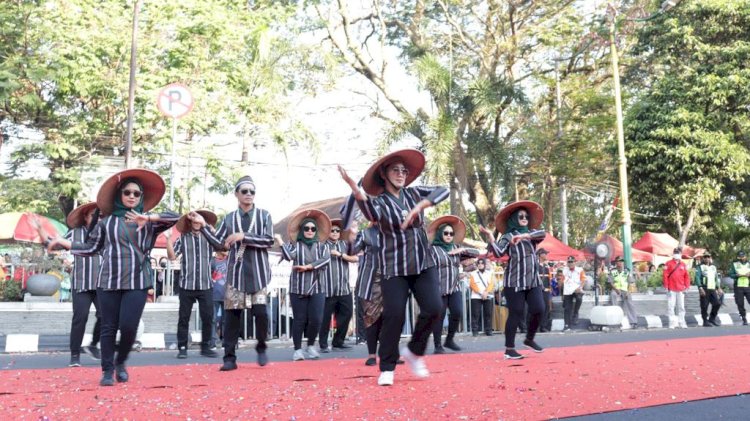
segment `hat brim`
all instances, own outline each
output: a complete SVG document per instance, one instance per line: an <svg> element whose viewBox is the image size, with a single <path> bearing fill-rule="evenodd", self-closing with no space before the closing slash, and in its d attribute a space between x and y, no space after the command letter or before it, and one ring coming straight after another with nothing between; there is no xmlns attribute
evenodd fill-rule
<svg viewBox="0 0 750 421"><path fill-rule="evenodd" d="M162 177L158 173L146 169L138 168L136 169L129 169L121 171L109 177L101 186L98 193L96 202L98 207L103 215L109 215L113 211L115 198L118 193L118 186L124 180L130 178L134 178L138 180L142 186L143 190L143 211L147 212L156 207L162 199L166 189L165 183Z"/></svg>
<svg viewBox="0 0 750 421"><path fill-rule="evenodd" d="M80 227L85 224L85 218L88 213L92 210L97 208L97 202L92 202L84 205L79 206L71 211L66 218L66 225L71 229Z"/></svg>
<svg viewBox="0 0 750 421"><path fill-rule="evenodd" d="M311 218L315 220L317 227L318 241L324 242L329 238L331 226L331 220L324 212L318 209L306 209L299 211L293 215L287 227L287 232L290 242L295 242L299 231L299 226L305 218Z"/></svg>
<svg viewBox="0 0 750 421"><path fill-rule="evenodd" d="M395 161L401 161L409 171L405 181L405 186L409 185L417 179L424 169L425 165L425 157L423 153L415 149L408 148L392 152L382 157L369 167L363 178L363 188L368 195L377 196L385 191L384 185L385 181L380 174L380 170L383 165Z"/></svg>
<svg viewBox="0 0 750 421"><path fill-rule="evenodd" d="M176 224L175 223L175 228L180 232L184 234L192 231L192 222L187 218L188 214L183 214L180 218ZM216 214L208 210L198 210L197 213L203 216L206 223L211 226L215 226L216 222L218 218Z"/></svg>
<svg viewBox="0 0 750 421"><path fill-rule="evenodd" d="M506 233L507 229L507 222L511 215L517 210L522 208L526 209L529 214L529 229L537 229L540 227L544 217L544 212L542 206L535 202L523 200L511 203L507 205L502 209L498 213L495 218L495 228L501 233Z"/></svg>
<svg viewBox="0 0 750 421"><path fill-rule="evenodd" d="M436 231L441 225L446 224L451 225L454 231L453 243L457 245L461 243L465 239L466 231L466 225L460 218L454 215L445 215L436 219L430 223L426 230L428 238L430 242L434 241Z"/></svg>
<svg viewBox="0 0 750 421"><path fill-rule="evenodd" d="M346 229L343 225L343 219L341 218L330 218L331 226L332 229L334 225L335 226L341 228L341 232L339 240L347 242L350 241L351 233L351 231Z"/></svg>

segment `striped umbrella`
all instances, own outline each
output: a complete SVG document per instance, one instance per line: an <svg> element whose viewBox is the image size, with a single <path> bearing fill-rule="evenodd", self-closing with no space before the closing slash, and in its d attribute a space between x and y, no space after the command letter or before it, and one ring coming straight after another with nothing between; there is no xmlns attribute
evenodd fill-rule
<svg viewBox="0 0 750 421"><path fill-rule="evenodd" d="M39 215L31 213L13 212L0 214L0 241L6 242L13 241L21 241L38 243L42 242L37 232L30 224L30 217L34 214L38 218L47 234L51 236L63 236L67 231L67 227L59 221Z"/></svg>

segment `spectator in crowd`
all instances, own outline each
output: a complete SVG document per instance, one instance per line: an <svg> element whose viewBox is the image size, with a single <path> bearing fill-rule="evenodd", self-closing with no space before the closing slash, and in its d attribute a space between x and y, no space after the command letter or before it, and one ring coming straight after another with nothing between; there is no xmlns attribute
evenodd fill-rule
<svg viewBox="0 0 750 421"><path fill-rule="evenodd" d="M711 254L707 252L703 254L701 264L696 267L695 274L695 282L698 287L701 313L703 323L703 327L719 326L716 320L720 306L720 298L723 293L720 282L720 276L716 268L713 264ZM711 311L709 316L708 309L709 303L711 306Z"/></svg>
<svg viewBox="0 0 750 421"><path fill-rule="evenodd" d="M629 285L635 282L633 274L624 267L624 260L621 256L616 259L616 268L610 271L608 275L608 282L610 285L610 299L612 305L620 305L632 328L637 328L637 315L632 301L632 297L629 291Z"/></svg>
<svg viewBox="0 0 750 421"><path fill-rule="evenodd" d="M690 279L689 272L687 267L681 258L682 251L679 247L673 250L673 258L667 262L663 274L663 284L668 293L668 309L669 329L682 328L686 328L684 300L685 292L690 287ZM675 309L677 312L675 316Z"/></svg>
<svg viewBox="0 0 750 421"><path fill-rule="evenodd" d="M730 267L728 275L730 277L734 280L734 296L736 304L744 325L748 325L746 316L745 303L746 299L750 304L750 264L744 251L739 251L737 254L737 259Z"/></svg>
<svg viewBox="0 0 750 421"><path fill-rule="evenodd" d="M478 258L476 264L476 270L470 273L469 284L471 291L471 330L474 337L478 336L480 325L480 318L482 321L482 325L485 335L492 336L493 305L495 288L493 272L487 269L486 258Z"/></svg>
<svg viewBox="0 0 750 421"><path fill-rule="evenodd" d="M210 263L211 277L213 284L213 306L214 320L212 336L212 348L215 349L220 339L223 339L223 331L222 327L224 307L225 287L228 264L227 256L227 252L223 250L218 250L215 254Z"/></svg>
<svg viewBox="0 0 750 421"><path fill-rule="evenodd" d="M567 257L567 265L563 270L564 279L563 286L563 300L565 324L564 330L569 331L573 325L577 324L578 320L578 313L582 303L583 289L585 282L585 274L582 268L576 266L576 261L574 256Z"/></svg>
<svg viewBox="0 0 750 421"><path fill-rule="evenodd" d="M547 249L541 248L537 250L539 262L539 275L543 288L543 296L545 304L545 310L543 314L540 329L541 332L547 332L551 331L552 319L552 315L551 274L551 270L547 261L548 253Z"/></svg>

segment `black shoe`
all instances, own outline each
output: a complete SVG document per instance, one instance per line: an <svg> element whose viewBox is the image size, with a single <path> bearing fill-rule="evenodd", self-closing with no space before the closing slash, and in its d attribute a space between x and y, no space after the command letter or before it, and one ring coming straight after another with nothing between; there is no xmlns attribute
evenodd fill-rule
<svg viewBox="0 0 750 421"><path fill-rule="evenodd" d="M257 364L262 367L268 364L268 357L265 351L266 350L262 351L257 351Z"/></svg>
<svg viewBox="0 0 750 421"><path fill-rule="evenodd" d="M96 360L100 360L101 359L101 355L100 351L96 346L90 345L83 348L85 352L89 354L90 356Z"/></svg>
<svg viewBox="0 0 750 421"><path fill-rule="evenodd" d="M236 363L237 362L229 361L225 361L222 366L221 365L220 371L229 371L236 370L238 367Z"/></svg>
<svg viewBox="0 0 750 421"><path fill-rule="evenodd" d="M180 347L179 350L177 357L179 359L184 359L188 358L187 349L186 347Z"/></svg>
<svg viewBox="0 0 750 421"><path fill-rule="evenodd" d="M478 335L478 333L476 332L472 332L472 336L475 337L479 336Z"/></svg>
<svg viewBox="0 0 750 421"><path fill-rule="evenodd" d="M539 353L539 352L543 352L543 348L538 345L534 340L530 339L525 339L523 343L525 346Z"/></svg>
<svg viewBox="0 0 750 421"><path fill-rule="evenodd" d="M461 351L461 348L457 345L453 339L449 339L451 340L446 340L444 344L444 347L452 350L453 351L457 351L455 352Z"/></svg>
<svg viewBox="0 0 750 421"><path fill-rule="evenodd" d="M115 368L116 374L116 378L117 382L123 383L128 382L129 378L129 376L127 372L124 364L118 364Z"/></svg>
<svg viewBox="0 0 750 421"><path fill-rule="evenodd" d="M571 329L569 325L565 325L563 331L570 331Z"/></svg>
<svg viewBox="0 0 750 421"><path fill-rule="evenodd" d="M438 345L439 346L435 346L434 353L435 354L445 354L446 352L445 350L442 346Z"/></svg>
<svg viewBox="0 0 750 421"><path fill-rule="evenodd" d="M493 336L493 332L485 332L485 336Z"/></svg>
<svg viewBox="0 0 750 421"><path fill-rule="evenodd" d="M209 348L205 348L201 350L200 355L204 357L213 358L219 357L216 351L212 350Z"/></svg>
<svg viewBox="0 0 750 421"><path fill-rule="evenodd" d="M721 325L714 320L709 320L709 324L710 323L714 326L718 327Z"/></svg>
<svg viewBox="0 0 750 421"><path fill-rule="evenodd" d="M80 367L81 365L80 360L80 356L78 355L71 355L70 361L68 365L70 367Z"/></svg>
<svg viewBox="0 0 750 421"><path fill-rule="evenodd" d="M342 344L338 345L333 345L333 349L336 351L346 351L351 349L351 346L345 344Z"/></svg>
<svg viewBox="0 0 750 421"><path fill-rule="evenodd" d="M573 325L577 325L579 320L577 317L573 319L572 323Z"/></svg>
<svg viewBox="0 0 750 421"><path fill-rule="evenodd" d="M519 333L525 333L528 331L524 328L520 328L518 329Z"/></svg>
<svg viewBox="0 0 750 421"><path fill-rule="evenodd" d="M399 358L396 362L397 365L401 365L405 364L405 361L404 360Z"/></svg>
<svg viewBox="0 0 750 421"><path fill-rule="evenodd" d="M114 382L113 372L111 371L103 371L101 380L99 381L100 386L114 386L115 380Z"/></svg>
<svg viewBox="0 0 750 421"><path fill-rule="evenodd" d="M505 359L511 359L515 360L524 358L523 355L519 354L515 349L506 349L504 356Z"/></svg>
<svg viewBox="0 0 750 421"><path fill-rule="evenodd" d="M708 322L709 321L704 321L703 323L703 327L712 327L713 325Z"/></svg>
<svg viewBox="0 0 750 421"><path fill-rule="evenodd" d="M326 347L321 346L320 348L320 352L323 353L330 353L331 351L331 349L329 347L325 346Z"/></svg>
<svg viewBox="0 0 750 421"><path fill-rule="evenodd" d="M745 326L749 325L748 324L748 322L746 318L744 317L743 316L742 321L744 323L741 323Z"/></svg>
<svg viewBox="0 0 750 421"><path fill-rule="evenodd" d="M542 333L549 332L549 329L545 328L542 328L538 331Z"/></svg>
<svg viewBox="0 0 750 421"><path fill-rule="evenodd" d="M377 362L376 359L377 358L371 357L367 359L365 363L366 366L375 366Z"/></svg>

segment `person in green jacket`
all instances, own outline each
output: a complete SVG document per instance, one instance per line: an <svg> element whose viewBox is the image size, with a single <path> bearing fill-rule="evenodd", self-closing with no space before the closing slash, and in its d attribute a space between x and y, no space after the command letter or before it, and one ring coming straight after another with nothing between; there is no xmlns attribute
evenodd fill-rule
<svg viewBox="0 0 750 421"><path fill-rule="evenodd" d="M728 276L734 280L734 295L735 301L744 325L748 325L744 303L746 299L750 304L750 264L744 251L739 251L737 255L737 260L733 262L729 269Z"/></svg>
<svg viewBox="0 0 750 421"><path fill-rule="evenodd" d="M698 287L699 293L701 313L704 327L719 326L716 319L720 306L720 297L723 293L720 283L720 277L716 268L713 264L711 254L707 252L702 257L702 263L696 267L695 274L695 283ZM709 316L708 309L709 303L711 306L711 311Z"/></svg>

